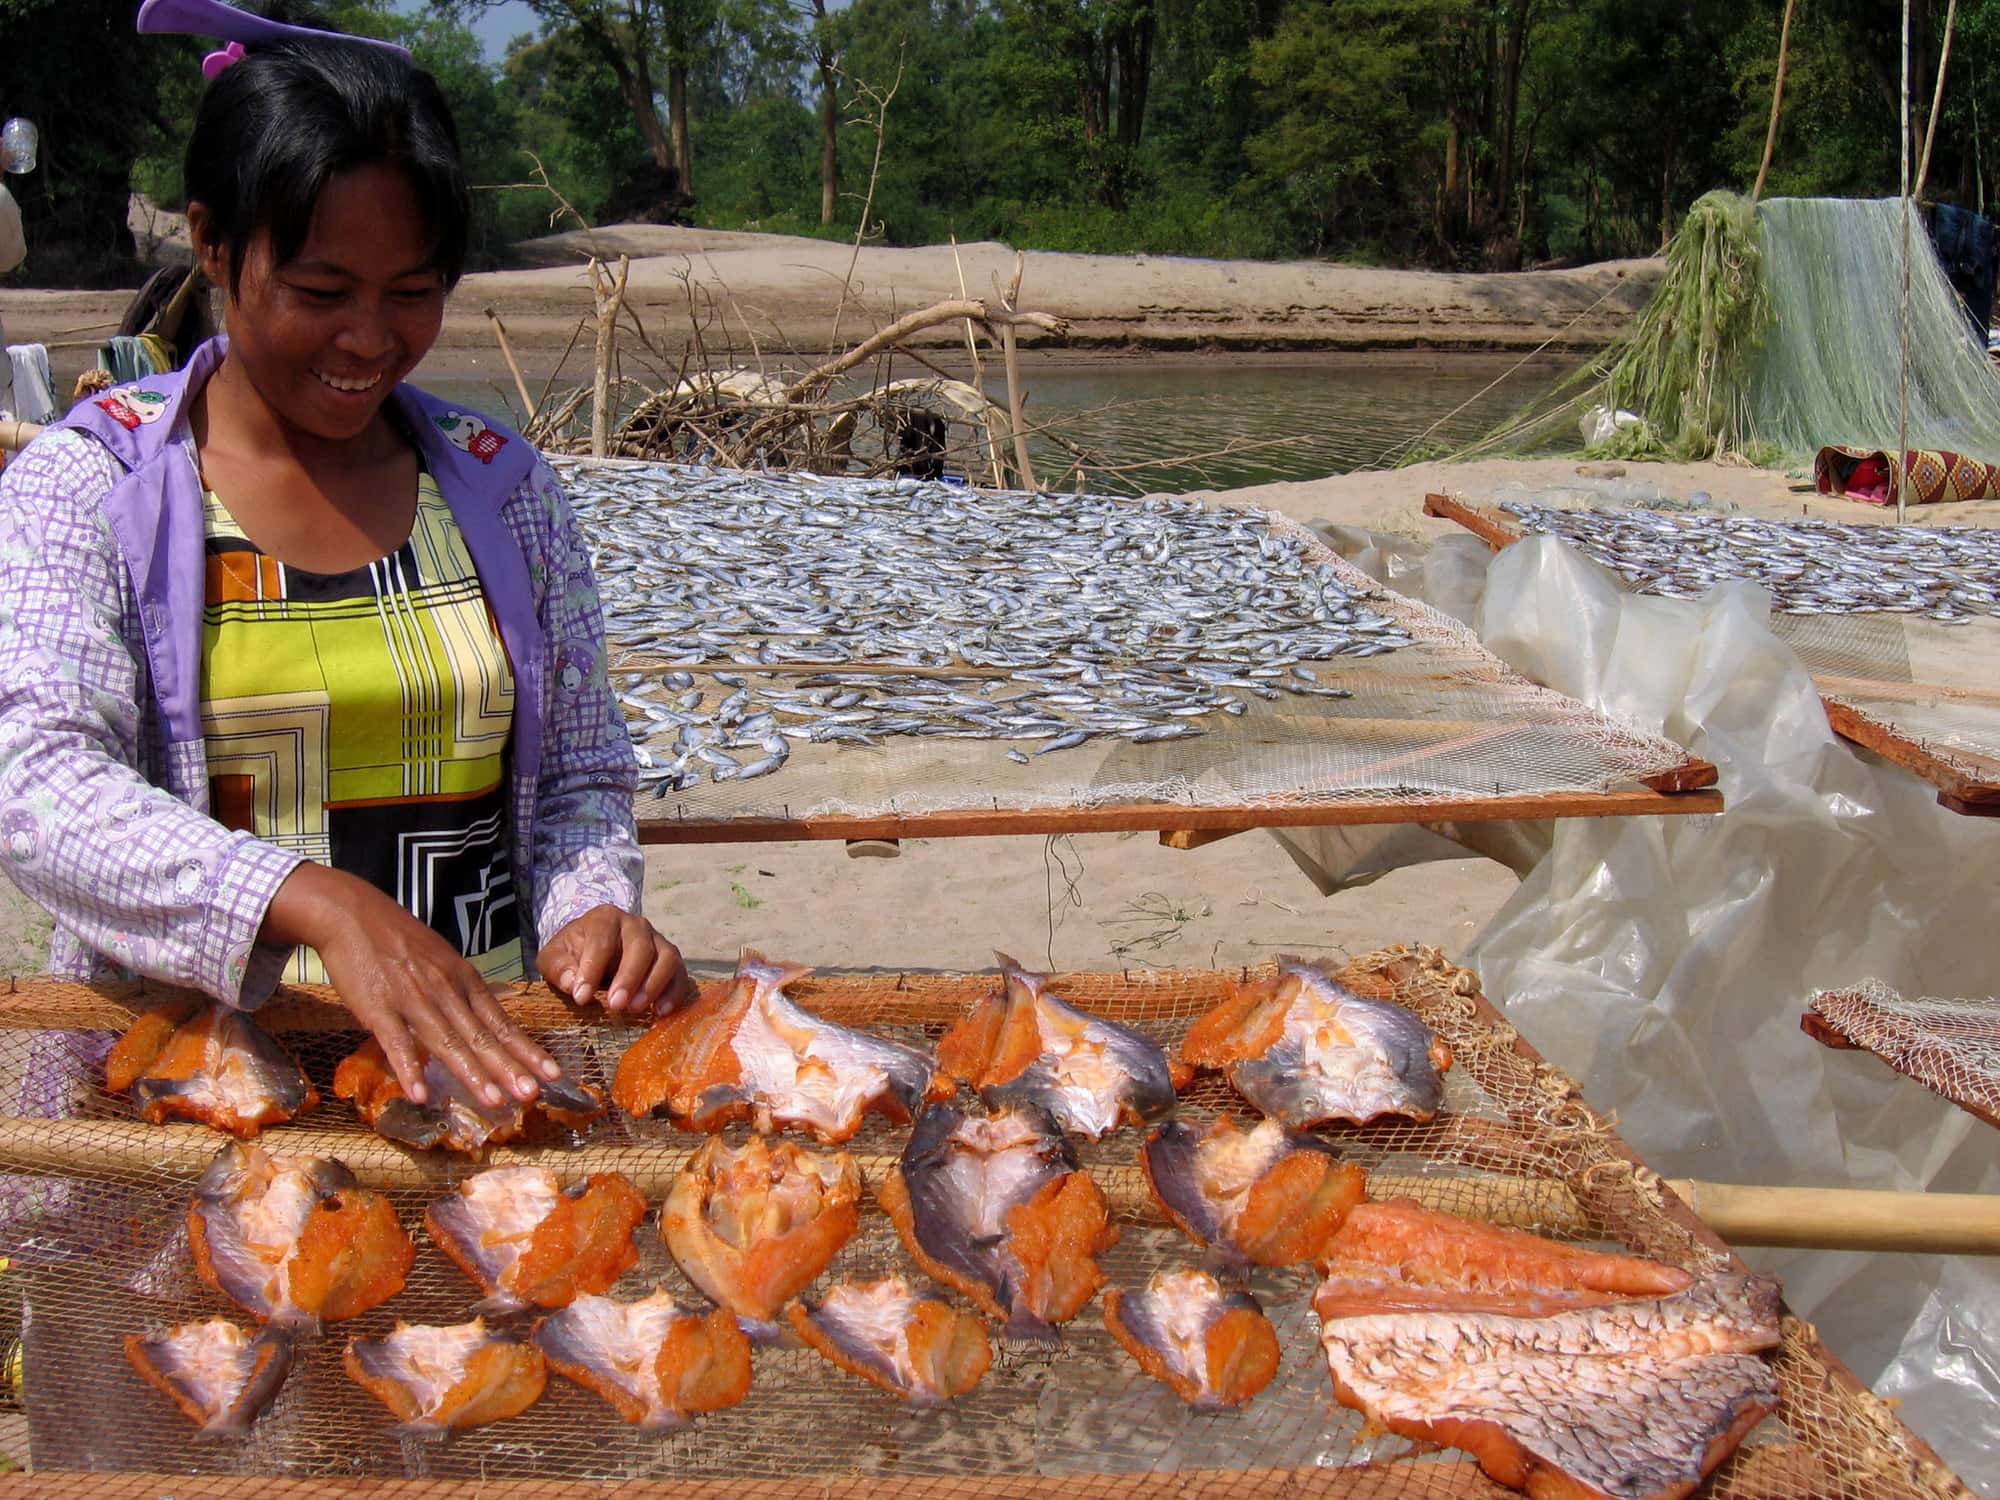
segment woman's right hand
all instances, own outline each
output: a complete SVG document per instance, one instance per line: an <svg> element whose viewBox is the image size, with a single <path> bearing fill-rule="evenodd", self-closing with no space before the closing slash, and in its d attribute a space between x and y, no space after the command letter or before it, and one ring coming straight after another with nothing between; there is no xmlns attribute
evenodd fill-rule
<svg viewBox="0 0 2000 1500"><path fill-rule="evenodd" d="M258 941L281 945L305 944L315 949L341 1000L376 1038L405 1093L417 1104L429 1102L422 1078L425 1055L436 1057L480 1099L495 1108L509 1095L525 1103L536 1095L540 1080L560 1077L560 1065L513 1024L476 970L439 935L366 880L307 861L286 878L268 908Z"/></svg>

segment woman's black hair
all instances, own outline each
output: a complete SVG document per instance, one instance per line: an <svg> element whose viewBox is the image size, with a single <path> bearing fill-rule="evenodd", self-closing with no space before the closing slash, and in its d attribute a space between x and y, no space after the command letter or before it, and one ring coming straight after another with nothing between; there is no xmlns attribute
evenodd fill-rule
<svg viewBox="0 0 2000 1500"><path fill-rule="evenodd" d="M451 288L463 274L472 204L450 110L432 75L384 48L355 44L330 36L328 40L252 49L218 76L202 97L185 156L183 187L188 201L206 205L212 235L230 254L230 293L237 293L246 250L260 233L269 232L275 264L283 265L297 255L308 237L315 204L329 181L341 172L385 164L405 172L427 219L433 265Z"/></svg>

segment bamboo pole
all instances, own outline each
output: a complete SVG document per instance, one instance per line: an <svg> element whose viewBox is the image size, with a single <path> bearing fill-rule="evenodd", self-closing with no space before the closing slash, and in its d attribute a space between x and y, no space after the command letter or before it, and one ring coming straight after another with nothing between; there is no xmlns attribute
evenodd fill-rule
<svg viewBox="0 0 2000 1500"><path fill-rule="evenodd" d="M1787 0L1783 19L1771 111L1763 155L1751 198L1753 205L1761 199L1773 159L1780 121L1781 104L1788 64L1789 35L1794 13L1795 0Z"/></svg>
<svg viewBox="0 0 2000 1500"><path fill-rule="evenodd" d="M999 329L1008 393L1008 407L1017 464L1023 488L1032 491L1038 489L1027 444L1024 414L1024 396L1020 389L1016 339L1011 323L1002 323ZM1018 252L1012 283L1000 301L1010 315L1016 308L1024 266L1024 255Z"/></svg>
<svg viewBox="0 0 2000 1500"><path fill-rule="evenodd" d="M1676 1180L1667 1183L1696 1214L1732 1245L1983 1255L2000 1254L2000 1196L1992 1195L1759 1186Z"/></svg>
<svg viewBox="0 0 2000 1500"><path fill-rule="evenodd" d="M364 1186L380 1190L444 1189L477 1166L545 1166L567 1180L598 1172L620 1171L645 1198L661 1199L706 1137L676 1131L672 1143L593 1143L579 1147L504 1147L491 1150L480 1164L455 1155L408 1150L371 1134L288 1125L265 1132L257 1144L275 1154L325 1157L343 1161ZM227 1138L200 1125L154 1125L134 1120L55 1121L0 1117L0 1171L22 1175L95 1178L165 1174L195 1180L227 1143ZM1384 1174L1370 1179L1370 1194L1379 1199L1406 1197L1443 1211L1472 1199L1490 1204L1486 1219L1497 1224L1572 1235L1589 1235L1588 1218L1569 1188L1559 1181L1483 1174L1465 1177L1422 1177ZM1089 1169L1114 1212L1164 1223L1138 1165L1097 1165ZM864 1180L876 1182L897 1165L897 1156L880 1152L853 1153Z"/></svg>
<svg viewBox="0 0 2000 1500"><path fill-rule="evenodd" d="M531 422L538 408L529 396L524 377L512 350L503 322L495 309L489 307L483 310L491 322L504 360L514 380L522 405L521 425L524 430Z"/></svg>
<svg viewBox="0 0 2000 1500"><path fill-rule="evenodd" d="M592 258L589 269L597 322L593 391L591 450L592 456L603 457L608 451L611 425L610 388L617 319L626 292L630 257L621 254L615 278L605 271L598 260Z"/></svg>
<svg viewBox="0 0 2000 1500"><path fill-rule="evenodd" d="M1949 0L1948 8L1931 112L1928 119L1923 149L1913 188L1913 198L1920 201L1926 180L1937 129L1954 31L1957 0Z"/></svg>
<svg viewBox="0 0 2000 1500"><path fill-rule="evenodd" d="M17 451L24 448L45 430L41 425L14 420L0 421L0 450Z"/></svg>

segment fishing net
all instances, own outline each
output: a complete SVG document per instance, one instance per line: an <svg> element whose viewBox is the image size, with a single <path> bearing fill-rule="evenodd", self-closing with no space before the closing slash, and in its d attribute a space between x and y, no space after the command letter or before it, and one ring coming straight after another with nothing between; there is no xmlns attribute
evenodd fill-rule
<svg viewBox="0 0 2000 1500"><path fill-rule="evenodd" d="M2000 655L2000 533L1986 528L1921 528L1630 510L1573 510L1566 490L1531 492L1510 485L1498 509L1443 499L1429 505L1500 547L1530 531L1556 535L1617 575L1633 592L1694 599L1725 580L1756 583L1772 597L1771 631L1796 652L1815 680L1837 731L1925 777L1959 811L2000 811L2000 693L1991 690L1992 664Z"/></svg>
<svg viewBox="0 0 2000 1500"><path fill-rule="evenodd" d="M1893 1069L1917 1081L1990 1124L2000 1127L2000 997L1955 999L1928 997L1906 1000L1890 987L1871 980L1854 989L1816 991L1809 1001L1803 1024L1808 1032L1829 1045L1872 1051Z"/></svg>
<svg viewBox="0 0 2000 1500"><path fill-rule="evenodd" d="M1186 502L972 492L943 485L725 473L662 464L562 461L558 466L597 558L613 669L641 755L640 826L648 840L690 840L833 821L835 833L965 831L967 817L993 817L981 832L1199 826L1203 815L1263 824L1515 816L1616 809L1618 796L1705 784L1704 771L1668 740L1635 732L1510 672L1453 620L1381 588L1285 517ZM1080 601L1097 624L1089 637L1031 633L1026 620ZM686 748L690 736L719 734L717 710L765 727L755 734ZM1096 554L1077 535L1139 527L1141 543Z"/></svg>
<svg viewBox="0 0 2000 1500"><path fill-rule="evenodd" d="M125 1333L227 1311L193 1274L180 1221L195 1181L220 1139L199 1127L148 1127L96 1085L98 1063L135 1000L132 990L24 980L0 1002L0 1070L9 1117L0 1121L9 1292L23 1323L23 1384L38 1495L119 1495L110 1470L151 1475L149 1497L171 1492L164 1476L201 1474L199 1494L265 1496L283 1479L478 1481L480 1495L539 1494L557 1483L673 1480L676 1494L852 1493L1134 1495L1151 1493L1502 1496L1463 1456L1364 1431L1361 1417L1332 1403L1303 1271L1258 1271L1253 1284L1284 1346L1277 1381L1237 1413L1197 1414L1137 1369L1088 1308L1055 1347L1002 1340L978 1390L943 1411L916 1411L799 1349L759 1348L750 1398L664 1437L637 1434L594 1397L558 1379L521 1417L439 1441L396 1440L384 1411L341 1373L336 1353L347 1336L385 1333L395 1320L459 1322L476 1291L423 1237L404 1293L306 1348L273 1406L247 1440L193 1445L186 1422L130 1371L119 1349ZM1344 1151L1369 1168L1376 1196L1409 1195L1440 1209L1710 1269L1730 1263L1726 1249L1627 1152L1609 1125L1487 1005L1472 974L1429 950L1394 947L1355 961L1342 976L1359 990L1412 1006L1454 1049L1443 1112L1430 1124L1391 1123L1332 1132ZM1788 1318L1776 1360L1784 1403L1704 1491L1717 1497L1965 1495L1906 1430L1819 1348L1811 1329ZM796 998L829 1018L928 1044L991 988L985 978L885 974L805 980ZM471 1168L421 1160L364 1132L340 1104L265 1133L269 1148L337 1155L364 1181L387 1190L406 1226ZM1111 1283L1130 1287L1199 1253L1155 1215L1135 1163L1139 1134L1127 1131L1080 1151L1114 1208L1123 1238L1104 1260ZM1058 988L1076 1003L1170 1043L1227 992L1224 974L1147 972L1066 976ZM656 1205L696 1139L658 1123L602 1121L576 1149L499 1150L494 1162L543 1162L564 1176L619 1169ZM605 1081L633 1031L594 1026L537 988L509 1004L584 1081ZM310 992L286 992L262 1013L321 1086L355 1038L345 1013ZM830 1275L919 1275L873 1203ZM660 1248L654 1211L637 1235L643 1261L612 1293L627 1299L662 1284L692 1306L700 1301ZM900 1150L905 1131L872 1122L850 1146L872 1180ZM1211 1080L1184 1097L1183 1116L1199 1123L1241 1103Z"/></svg>
<svg viewBox="0 0 2000 1500"><path fill-rule="evenodd" d="M1608 456L1696 458L1731 450L1764 462L1802 462L1828 444L1875 449L1941 449L1985 460L2000 458L2000 378L1938 261L1921 220L1902 200L1770 199L1753 206L1732 195L1712 192L1697 203L1667 252L1667 275L1629 331L1582 371L1467 452L1525 452L1578 447L1579 420L1593 408L1630 411L1639 422L1612 427L1582 445ZM1905 213L1909 224L1909 366L1907 443L1903 443L1902 311Z"/></svg>

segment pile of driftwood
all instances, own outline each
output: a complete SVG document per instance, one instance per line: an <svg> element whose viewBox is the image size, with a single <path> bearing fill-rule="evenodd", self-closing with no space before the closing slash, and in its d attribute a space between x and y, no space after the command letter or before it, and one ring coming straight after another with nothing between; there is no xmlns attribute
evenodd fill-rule
<svg viewBox="0 0 2000 1500"><path fill-rule="evenodd" d="M1091 455L1051 427L1031 428L1025 417L1015 333L1023 326L1061 337L1068 331L1065 319L1019 308L1020 261L1011 285L989 300L958 297L901 316L837 355L796 373L769 367L754 347L755 367L737 365L733 351L712 353L705 342L697 288L687 279L691 336L678 362L667 360L625 302L629 262L622 256L616 265L590 261L596 332L592 380L531 398L497 316L489 312L525 409L525 436L546 452L708 463L719 467L871 476L954 477L985 488L1040 488L1028 441L1031 433L1070 461L1059 483L1082 482ZM910 343L922 331L962 322L975 379L968 383L943 370ZM998 351L1005 378L1004 402L985 393L981 340ZM655 378L637 381L622 374L629 355ZM898 357L925 373L893 379ZM853 377L863 370L872 376L864 385Z"/></svg>

